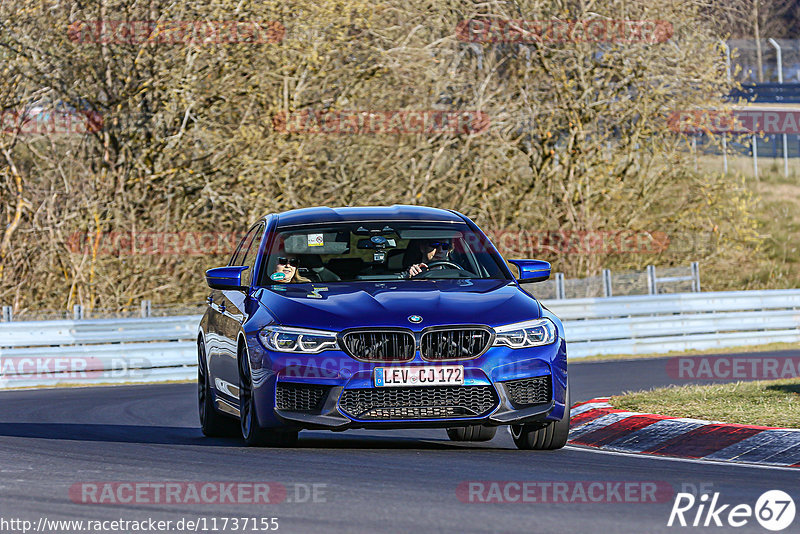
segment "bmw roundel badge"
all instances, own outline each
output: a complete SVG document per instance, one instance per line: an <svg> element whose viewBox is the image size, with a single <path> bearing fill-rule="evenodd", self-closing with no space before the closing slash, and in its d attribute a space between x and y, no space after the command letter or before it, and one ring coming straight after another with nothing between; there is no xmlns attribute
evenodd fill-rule
<svg viewBox="0 0 800 534"><path fill-rule="evenodd" d="M417 315L412 315L408 317L408 320L412 323L419 323L423 320L421 316Z"/></svg>

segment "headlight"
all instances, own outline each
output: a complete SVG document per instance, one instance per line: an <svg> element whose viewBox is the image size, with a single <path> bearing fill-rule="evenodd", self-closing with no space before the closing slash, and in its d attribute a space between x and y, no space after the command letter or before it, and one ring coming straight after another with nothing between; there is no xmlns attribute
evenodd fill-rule
<svg viewBox="0 0 800 534"><path fill-rule="evenodd" d="M507 346L513 348L525 348L546 345L553 343L557 336L557 331L553 322L546 318L501 326L495 328L496 335L494 343L495 346Z"/></svg>
<svg viewBox="0 0 800 534"><path fill-rule="evenodd" d="M268 326L260 331L259 336L263 344L269 349L281 352L315 354L326 350L337 349L338 345L335 333L331 332L299 328L294 328L275 326Z"/></svg>

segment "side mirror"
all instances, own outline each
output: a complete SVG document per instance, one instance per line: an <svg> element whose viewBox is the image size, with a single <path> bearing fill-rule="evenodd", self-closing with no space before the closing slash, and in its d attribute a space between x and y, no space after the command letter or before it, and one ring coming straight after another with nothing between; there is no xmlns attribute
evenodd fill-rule
<svg viewBox="0 0 800 534"><path fill-rule="evenodd" d="M248 266L227 266L207 270L205 275L207 283L212 289L225 290L246 290L249 288L241 286L241 278L242 272L249 268Z"/></svg>
<svg viewBox="0 0 800 534"><path fill-rule="evenodd" d="M551 264L548 262L540 260L508 260L508 262L518 267L520 273L518 281L520 283L533 283L547 280L550 276L551 272Z"/></svg>

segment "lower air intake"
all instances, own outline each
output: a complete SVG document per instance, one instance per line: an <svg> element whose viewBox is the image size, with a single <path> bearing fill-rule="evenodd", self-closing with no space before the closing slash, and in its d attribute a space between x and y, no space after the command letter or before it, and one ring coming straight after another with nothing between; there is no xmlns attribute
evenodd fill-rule
<svg viewBox="0 0 800 534"><path fill-rule="evenodd" d="M517 407L548 403L551 401L551 379L550 375L503 382L510 399L515 406Z"/></svg>
<svg viewBox="0 0 800 534"><path fill-rule="evenodd" d="M278 383L276 387L276 407L281 410L301 412L316 412L321 410L331 386L327 386L311 384Z"/></svg>
<svg viewBox="0 0 800 534"><path fill-rule="evenodd" d="M344 413L353 418L364 420L396 420L437 419L455 417L479 417L487 414L497 406L498 401L494 388L487 386L434 386L430 387L412 387L349 389L344 390L338 405Z"/></svg>

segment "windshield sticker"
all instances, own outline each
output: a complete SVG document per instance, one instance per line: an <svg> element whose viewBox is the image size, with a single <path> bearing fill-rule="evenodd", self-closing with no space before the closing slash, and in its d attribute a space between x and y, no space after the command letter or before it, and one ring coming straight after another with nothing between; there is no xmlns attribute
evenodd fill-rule
<svg viewBox="0 0 800 534"><path fill-rule="evenodd" d="M308 234L307 239L307 243L309 247L320 246L324 246L324 241L323 234Z"/></svg>
<svg viewBox="0 0 800 534"><path fill-rule="evenodd" d="M278 281L285 279L286 275L285 273L281 272L277 272L270 275L271 280Z"/></svg>

